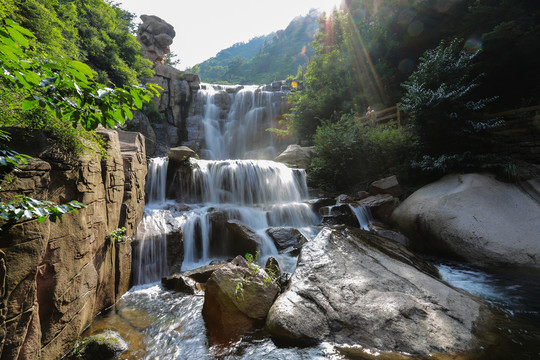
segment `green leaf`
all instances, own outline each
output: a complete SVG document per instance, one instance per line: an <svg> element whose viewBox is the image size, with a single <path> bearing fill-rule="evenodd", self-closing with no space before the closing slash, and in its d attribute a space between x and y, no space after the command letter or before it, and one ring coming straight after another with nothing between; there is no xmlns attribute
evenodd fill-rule
<svg viewBox="0 0 540 360"><path fill-rule="evenodd" d="M81 62L73 60L68 64L73 68L90 77L93 77L93 70L87 65Z"/></svg>
<svg viewBox="0 0 540 360"><path fill-rule="evenodd" d="M142 109L142 105L143 105L142 99L136 94L133 94L133 101L135 105L138 109Z"/></svg>
<svg viewBox="0 0 540 360"><path fill-rule="evenodd" d="M30 90L33 88L25 79L23 75L23 74L18 71L17 70L14 74L15 76L24 87Z"/></svg>
<svg viewBox="0 0 540 360"><path fill-rule="evenodd" d="M22 109L25 111L33 109L35 107L39 100L25 100L22 105Z"/></svg>
<svg viewBox="0 0 540 360"><path fill-rule="evenodd" d="M18 31L15 28L11 27L7 27L7 30L11 36L20 46L24 47L28 47L29 45L28 40Z"/></svg>

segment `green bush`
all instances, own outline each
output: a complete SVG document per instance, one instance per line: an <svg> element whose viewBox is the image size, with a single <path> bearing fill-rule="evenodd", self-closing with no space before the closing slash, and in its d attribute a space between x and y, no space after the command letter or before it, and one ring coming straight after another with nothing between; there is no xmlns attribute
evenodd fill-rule
<svg viewBox="0 0 540 360"><path fill-rule="evenodd" d="M100 152L103 156L104 150L101 137L96 136L95 132L84 129L81 125L73 126L71 121L56 117L53 113L42 108L37 107L27 110L23 109L24 98L20 92L12 90L8 88L0 86L0 127L18 127L33 130L43 130L53 139L56 146L63 152L79 155L89 150Z"/></svg>
<svg viewBox="0 0 540 360"><path fill-rule="evenodd" d="M402 86L407 90L401 101L403 109L410 114L411 123L420 140L424 157L414 165L424 171L444 173L463 170L474 170L478 163L482 167L493 165L500 160L489 155L489 138L485 131L505 124L501 119L483 119L475 114L495 99L475 96L474 90L478 87L481 76L474 68L473 60L479 52L472 53L464 49L464 40L455 39L449 42L442 41L437 47L425 52L417 69Z"/></svg>
<svg viewBox="0 0 540 360"><path fill-rule="evenodd" d="M375 128L365 125L360 125L355 117L348 115L333 123L326 121L316 131L314 138L317 154L313 159L309 169L309 179L311 185L322 187L329 190L346 190L357 184L364 186L370 182L389 175L396 175L400 178L405 178L416 147L415 139L407 130L390 126Z"/></svg>

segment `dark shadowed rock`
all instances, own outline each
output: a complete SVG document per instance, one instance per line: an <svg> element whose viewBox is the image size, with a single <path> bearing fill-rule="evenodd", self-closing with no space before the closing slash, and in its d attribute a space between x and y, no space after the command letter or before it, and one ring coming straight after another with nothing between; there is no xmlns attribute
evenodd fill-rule
<svg viewBox="0 0 540 360"><path fill-rule="evenodd" d="M261 237L253 230L249 227L241 222L237 220L230 220L226 222L226 226L229 232L231 245L233 251L238 255L242 255L248 253L254 255L261 248L263 241Z"/></svg>
<svg viewBox="0 0 540 360"><path fill-rule="evenodd" d="M266 232L274 242L277 248L280 253L287 249L292 247L294 249L298 250L307 240L305 237L298 229L289 227L271 227L266 230Z"/></svg>
<svg viewBox="0 0 540 360"><path fill-rule="evenodd" d="M392 213L397 206L399 201L391 195L387 194L377 194L379 195L370 196L358 202L357 204L366 206L370 211L374 218L385 222L389 220Z"/></svg>
<svg viewBox="0 0 540 360"><path fill-rule="evenodd" d="M196 281L189 277L182 274L174 274L161 279L161 284L167 289L177 291L175 292L180 292L193 295L199 293L202 289L200 285Z"/></svg>
<svg viewBox="0 0 540 360"><path fill-rule="evenodd" d="M338 227L323 229L315 239L304 245L295 271L292 276L290 289L283 293L275 302L268 315L266 326L275 339L295 344L328 341L344 344L359 344L384 351L401 352L418 355L427 355L433 353L458 353L478 346L476 334L480 333L490 317L484 305L471 295L453 288L440 280L434 267L399 244L359 229Z"/></svg>
<svg viewBox="0 0 540 360"><path fill-rule="evenodd" d="M306 202L311 206L313 211L319 214L319 210L323 207L335 205L336 203L335 199L329 198L319 198L315 199L311 199Z"/></svg>
<svg viewBox="0 0 540 360"><path fill-rule="evenodd" d="M358 219L351 208L348 204L343 204L334 206L322 207L318 212L323 216L322 225L339 225L343 224L355 227L359 227Z"/></svg>
<svg viewBox="0 0 540 360"><path fill-rule="evenodd" d="M216 265L209 265L205 266L195 269L186 271L182 273L182 275L187 276L191 278L200 283L206 283L214 271L222 267L225 264L220 264Z"/></svg>
<svg viewBox="0 0 540 360"><path fill-rule="evenodd" d="M110 330L106 330L104 331L87 337L77 343L74 352L74 356L76 359L91 360L101 360L112 359L129 349L127 344L117 331Z"/></svg>

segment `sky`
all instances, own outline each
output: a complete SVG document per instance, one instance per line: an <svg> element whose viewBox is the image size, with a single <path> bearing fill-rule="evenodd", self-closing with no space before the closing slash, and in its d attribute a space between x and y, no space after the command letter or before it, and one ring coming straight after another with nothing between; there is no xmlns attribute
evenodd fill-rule
<svg viewBox="0 0 540 360"><path fill-rule="evenodd" d="M285 29L292 19L300 15L306 15L312 7L324 11L330 11L339 4L340 0L268 0L264 1L256 0L117 0L121 8L136 14L138 23L140 23L139 16L144 14L158 16L175 27L176 35L171 50L181 62L176 67L182 70L197 64L214 56L221 50L225 49L238 42L245 42L257 36L264 35L280 30Z"/></svg>

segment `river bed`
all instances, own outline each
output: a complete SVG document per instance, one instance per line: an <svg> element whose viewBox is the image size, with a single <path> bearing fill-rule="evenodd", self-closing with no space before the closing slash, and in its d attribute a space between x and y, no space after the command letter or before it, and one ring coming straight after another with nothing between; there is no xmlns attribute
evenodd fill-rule
<svg viewBox="0 0 540 360"><path fill-rule="evenodd" d="M133 360L138 359L280 359L294 360L307 359L362 359L373 358L368 349L364 349L366 356L348 354L340 349L337 344L323 343L316 347L300 348L281 348L275 345L263 330L244 336L241 341L216 347L209 343L201 313L204 296L187 295L166 290L158 283L135 286L122 297L115 307L95 320L84 335L89 335L106 328L112 328L119 332L130 344L130 350L116 358ZM517 270L511 271L507 269L484 269L460 263L431 259L438 267L444 279L453 285L468 291L485 299L501 312L498 321L499 340L495 346L480 353L475 359L540 359L540 290L539 286L540 274Z"/></svg>

